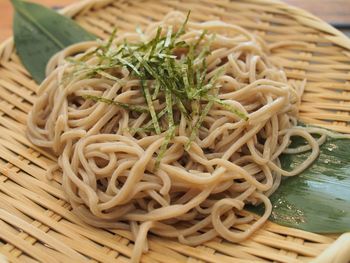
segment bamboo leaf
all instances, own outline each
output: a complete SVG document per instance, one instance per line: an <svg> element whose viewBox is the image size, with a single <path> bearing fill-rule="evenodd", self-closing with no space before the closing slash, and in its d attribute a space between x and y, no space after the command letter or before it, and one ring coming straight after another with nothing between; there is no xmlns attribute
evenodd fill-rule
<svg viewBox="0 0 350 263"><path fill-rule="evenodd" d="M97 39L94 36L86 31L71 19L63 16L54 11L37 4L21 1L23 0L12 0L13 6L16 12L15 13L13 25L14 37L17 52L22 62L26 68L31 74L34 80L39 83L45 78L45 68L47 63L52 56L64 48L74 43Z"/></svg>
<svg viewBox="0 0 350 263"><path fill-rule="evenodd" d="M350 231L350 140L328 139L326 143L321 146L321 153L319 157L312 166L302 173L296 176L284 179L278 189L270 198L273 205L273 211L270 220L282 225L301 229L312 232L323 233L340 233ZM308 153L295 155L283 155L281 159L282 167L288 170L302 163L305 159ZM252 208L254 212L262 213L263 209L261 206L257 208Z"/></svg>

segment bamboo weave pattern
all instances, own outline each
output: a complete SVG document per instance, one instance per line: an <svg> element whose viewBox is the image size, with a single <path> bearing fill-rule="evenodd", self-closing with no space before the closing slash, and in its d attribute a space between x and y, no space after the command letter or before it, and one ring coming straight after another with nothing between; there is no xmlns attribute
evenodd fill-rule
<svg viewBox="0 0 350 263"><path fill-rule="evenodd" d="M23 67L15 53L12 39L0 44L0 252L12 262L70 262L73 258L77 263L82 259L81 254L92 262L128 262L133 247L130 232L98 229L86 225L72 213L60 186L60 175L56 173L54 182L49 182L45 177L45 171L55 163L55 158L43 150L30 144L24 135L27 114L36 98L35 92L38 87ZM152 20L159 20L168 12L175 9L185 12L192 10L191 19L199 21L219 19L239 25L259 35L274 47L272 57L285 67L288 77L293 80L308 79L302 105L300 119L305 122L316 124L341 132L350 133L350 40L327 24L305 12L273 0L186 0L142 0L89 0L80 2L63 10L66 14L74 17L84 28L102 38L107 38L116 26L121 31L134 31L137 25L144 26ZM297 262L309 261L318 255L334 241L336 236L323 236L267 223L264 228L255 233L250 239L239 244L234 244L218 239L197 247L191 247L153 236L149 238L150 252L143 256L142 262ZM282 45L285 40L293 40L295 45L287 46Z"/></svg>

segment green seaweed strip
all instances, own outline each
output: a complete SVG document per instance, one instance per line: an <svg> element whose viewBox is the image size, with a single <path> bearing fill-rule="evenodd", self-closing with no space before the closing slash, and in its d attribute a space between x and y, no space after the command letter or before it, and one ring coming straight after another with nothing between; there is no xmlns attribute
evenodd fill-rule
<svg viewBox="0 0 350 263"><path fill-rule="evenodd" d="M149 108L149 111L151 115L153 125L157 134L160 134L161 132L161 131L156 113L154 107L153 103L148 86L143 83L145 82L141 81L141 85L142 85L145 96L146 101Z"/></svg>
<svg viewBox="0 0 350 263"><path fill-rule="evenodd" d="M193 129L190 136L188 143L186 145L185 149L188 150L189 150L190 146L192 142L195 138L197 135L199 129L204 119L210 110L214 103L213 101L209 101L204 108L198 120L193 128Z"/></svg>
<svg viewBox="0 0 350 263"><path fill-rule="evenodd" d="M101 97L90 95L84 95L83 98L92 100L98 102L106 103L107 104L119 106L127 110L143 113L148 113L149 111L149 109L141 106L137 106L130 104L125 103L117 102L116 101Z"/></svg>
<svg viewBox="0 0 350 263"><path fill-rule="evenodd" d="M166 91L166 100L167 116L169 124L169 129L163 142L160 149L158 156L157 156L155 168L157 169L159 166L161 160L165 153L169 143L174 136L175 126L173 116L172 104L173 106L172 99L172 94L168 91Z"/></svg>

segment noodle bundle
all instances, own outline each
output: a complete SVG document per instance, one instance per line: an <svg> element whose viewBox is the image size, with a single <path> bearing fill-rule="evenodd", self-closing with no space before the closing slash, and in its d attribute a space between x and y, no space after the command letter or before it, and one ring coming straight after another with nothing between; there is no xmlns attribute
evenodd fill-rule
<svg viewBox="0 0 350 263"><path fill-rule="evenodd" d="M305 82L288 81L284 72L269 59L269 45L240 27L217 21L199 23L189 22L181 12L171 12L161 22L150 24L144 32L117 34L107 42L84 42L67 48L52 58L47 68L47 77L40 87L39 96L28 118L28 137L36 145L51 149L58 157L58 165L62 171L62 186L75 213L87 223L99 227L130 230L135 240L132 261L139 261L143 251L147 251L147 233L151 232L159 236L177 238L181 243L195 246L219 236L231 242L240 242L257 230L269 217L273 208L268 197L278 188L282 176L294 176L309 166L319 155L319 146L325 139L325 134L315 139L309 134L323 132L296 126L298 111ZM279 157L282 153L291 154L310 150L310 154L303 164L291 171L286 171L281 168ZM261 204L265 207L265 214L257 220L243 211L247 204ZM304 138L309 143L298 148L289 148L292 135ZM190 88L184 91L178 88L177 84L162 77L162 71ZM154 50L173 45L172 53L156 54ZM150 43L150 54L143 50L148 47L136 43ZM120 66L110 65L111 61L118 61ZM157 67L157 61L168 63Z"/></svg>

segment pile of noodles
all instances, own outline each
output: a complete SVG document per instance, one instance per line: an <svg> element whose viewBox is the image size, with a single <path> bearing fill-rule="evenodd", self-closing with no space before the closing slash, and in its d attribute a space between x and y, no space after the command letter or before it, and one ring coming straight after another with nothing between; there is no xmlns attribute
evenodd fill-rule
<svg viewBox="0 0 350 263"><path fill-rule="evenodd" d="M325 140L325 134L316 140L309 134L322 132L296 126L298 110L305 82L288 82L285 73L269 60L269 47L261 40L240 27L218 21L200 23L188 22L181 40L188 42L198 39L204 29L208 32L207 38L214 34L210 48L211 53L206 58L208 75L217 67L224 66L224 73L217 79L218 98L235 107L248 116L248 120L243 120L224 107L214 104L204 119L196 137L192 142L189 149L185 149L191 128L180 111L174 106L173 110L177 121L175 135L156 169L155 162L166 133L158 135L151 131L133 132L129 129L141 127L150 120L149 114L133 112L122 107L88 99L87 95L98 96L119 102L147 106L138 81L125 67L115 68L112 74L122 81L114 81L100 75L87 77L65 58L72 56L79 57L99 46L100 42L87 42L71 46L52 58L48 66L47 78L40 87L39 96L28 118L28 136L35 145L50 148L58 157L58 164L63 173L62 185L75 213L86 222L94 226L130 230L135 240L132 260L136 263L147 248L147 233L151 232L159 236L177 238L181 243L195 246L218 236L233 242L241 242L264 224L271 213L272 207L269 197L279 186L282 176L294 176L301 172L316 159L319 153L319 144ZM118 36L113 43L148 41L154 37L159 26L165 29L171 24L176 31L186 18L182 13L171 12L161 22L150 24L143 34L131 33ZM283 153L292 154L309 150L310 154L303 164L290 171L281 170L279 156ZM256 220L250 215L242 212L247 204L261 204L265 207L265 214ZM295 149L290 147L291 136L302 136L308 144ZM93 56L87 62L94 67L100 61ZM160 97L157 105L164 103Z"/></svg>

